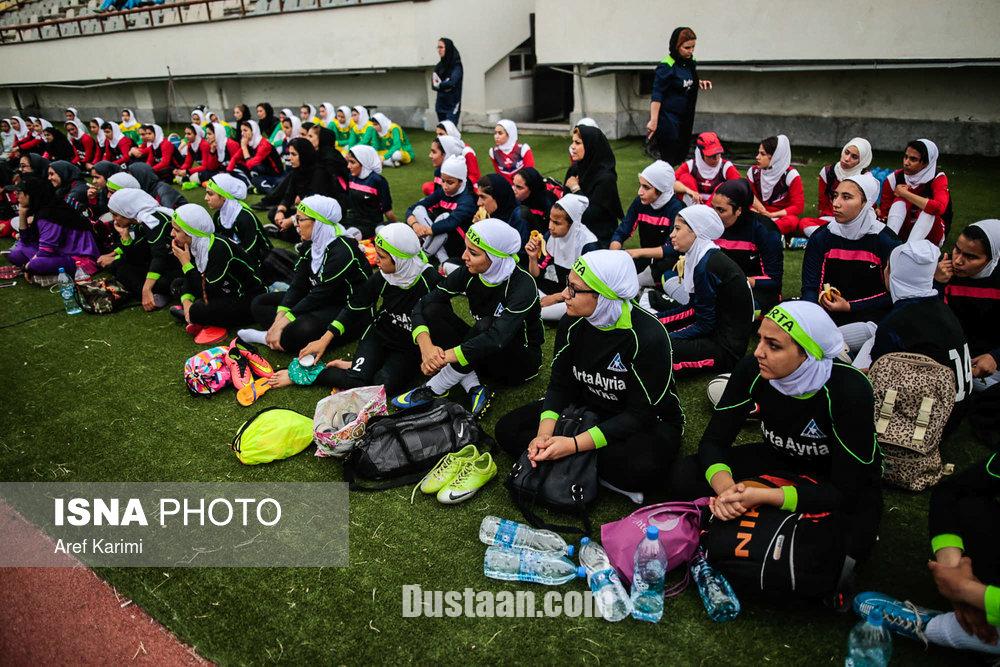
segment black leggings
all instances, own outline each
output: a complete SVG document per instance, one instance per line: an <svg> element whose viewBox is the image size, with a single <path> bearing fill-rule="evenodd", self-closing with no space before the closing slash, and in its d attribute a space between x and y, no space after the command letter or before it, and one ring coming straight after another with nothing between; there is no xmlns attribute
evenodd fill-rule
<svg viewBox="0 0 1000 667"><path fill-rule="evenodd" d="M675 374L686 376L704 372L723 373L731 371L738 359L736 358L710 338L679 339L671 338L673 368Z"/></svg>
<svg viewBox="0 0 1000 667"><path fill-rule="evenodd" d="M295 321L288 324L282 332L280 343L286 353L296 356L305 345L320 338L327 330L328 326L340 312L342 304L333 304L321 310L295 316ZM252 305L253 319L262 327L266 329L272 325L277 314L277 309L284 297L284 292L263 293L254 299ZM349 334L344 337L338 336L336 341L338 345L353 341L357 336Z"/></svg>
<svg viewBox="0 0 1000 667"><path fill-rule="evenodd" d="M488 381L510 386L520 385L537 375L541 364L541 350L528 347L513 341L495 354L466 366L452 364L453 368L460 373L466 373L475 370L484 383ZM460 345L465 341L489 329L493 321L493 317L482 317L472 327L456 314L449 303L433 303L423 307L423 314L430 330L430 335L434 344L446 350Z"/></svg>
<svg viewBox="0 0 1000 667"><path fill-rule="evenodd" d="M133 265L119 264L112 267L112 271L115 277L126 289L134 299L141 299L141 294L149 268ZM165 274L156 280L152 288L154 293L170 297L172 282L180 276L180 272L172 274Z"/></svg>
<svg viewBox="0 0 1000 667"><path fill-rule="evenodd" d="M227 328L246 325L253 321L251 310L252 295L239 299L214 297L208 302L201 299L196 300L190 307L189 318L191 323L206 326L217 326Z"/></svg>
<svg viewBox="0 0 1000 667"><path fill-rule="evenodd" d="M384 385L389 396L395 395L411 387L417 380L420 375L420 356L418 348L414 345L410 349L400 350L388 347L378 334L371 330L358 342L351 369L327 368L321 372L317 379L316 384L343 389L374 385Z"/></svg>
<svg viewBox="0 0 1000 667"><path fill-rule="evenodd" d="M734 479L738 481L766 474L805 474L822 482L824 476L803 468L795 461L776 452L770 445L763 443L732 446L726 456ZM877 539L882 510L882 498L880 486L876 486L865 490L860 497L853 499L854 509L848 516L848 554L860 563L866 560ZM716 494L705 478L705 468L697 455L690 455L679 460L670 472L667 494L671 500L691 500Z"/></svg>
<svg viewBox="0 0 1000 667"><path fill-rule="evenodd" d="M597 458L598 472L601 478L616 487L624 490L642 492L647 499L662 496L668 473L681 445L682 431L680 426L657 420L649 429L631 435L622 442L611 442L598 450ZM512 410L498 420L495 430L496 439L501 448L516 460L536 435L542 410L542 400Z"/></svg>

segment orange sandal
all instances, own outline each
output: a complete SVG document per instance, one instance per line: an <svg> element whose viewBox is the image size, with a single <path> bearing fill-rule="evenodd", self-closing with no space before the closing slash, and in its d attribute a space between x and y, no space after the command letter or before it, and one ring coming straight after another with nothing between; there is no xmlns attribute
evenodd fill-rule
<svg viewBox="0 0 1000 667"><path fill-rule="evenodd" d="M252 404L261 396L271 388L267 378L259 378L246 385L237 392L237 401L244 406L248 406Z"/></svg>

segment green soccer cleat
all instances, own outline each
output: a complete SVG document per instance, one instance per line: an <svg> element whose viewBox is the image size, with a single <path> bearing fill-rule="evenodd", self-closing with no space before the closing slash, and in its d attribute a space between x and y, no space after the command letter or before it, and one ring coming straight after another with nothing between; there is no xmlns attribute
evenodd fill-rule
<svg viewBox="0 0 1000 667"><path fill-rule="evenodd" d="M479 453L474 444L469 444L457 452L450 453L441 458L437 464L424 477L419 486L422 493L429 494L437 493L455 479L466 464L471 462L479 457Z"/></svg>
<svg viewBox="0 0 1000 667"><path fill-rule="evenodd" d="M438 501L444 504L456 504L466 501L474 495L497 474L497 467L490 454L486 452L471 461L467 461L456 476L445 486L439 490L436 497Z"/></svg>

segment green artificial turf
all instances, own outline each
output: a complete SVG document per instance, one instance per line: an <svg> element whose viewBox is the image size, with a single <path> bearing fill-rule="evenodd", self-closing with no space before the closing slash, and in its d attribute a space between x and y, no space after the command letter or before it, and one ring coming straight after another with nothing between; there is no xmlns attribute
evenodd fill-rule
<svg viewBox="0 0 1000 667"><path fill-rule="evenodd" d="M472 588L497 591L533 588L487 580L482 573L483 546L477 539L479 522L487 514L519 518L500 482L512 460L499 454L500 477L467 504L448 508L421 496L411 505L409 488L351 495L350 568L336 569L101 569L98 573L207 658L222 663L496 663L533 658L541 663L616 664L620 662L834 664L844 659L847 634L856 618L798 604L744 600L744 611L737 621L719 625L708 620L694 589L668 601L659 626L627 620L614 625L598 619L403 619L400 588L408 583L441 590ZM305 453L270 465L243 467L227 446L242 421L264 406L285 406L310 414L325 389L295 387L267 393L253 408L239 407L230 391L209 400L191 398L182 382L182 363L199 349L166 312L147 314L136 308L106 317L51 315L13 326L8 324L62 307L57 295L20 283L16 288L0 290L0 321L5 351L1 365L7 388L0 423L0 481L340 481L340 464ZM912 494L887 490L881 539L872 561L861 572L860 585L937 607L942 604L927 573L927 494ZM988 200L1000 175L994 160L945 157L939 163L948 174L955 203L954 234L968 223L996 214ZM387 171L398 215L418 197L420 184L431 176L426 154L430 134L411 132L419 156L411 166ZM684 453L693 452L709 414L705 377L680 381L679 389L687 420ZM637 186L636 174L648 163L637 140L614 141L623 205L629 205ZM538 169L561 180L567 163L567 137L524 137L533 147ZM809 213L814 211L818 168L838 158L837 149L794 149L806 189ZM548 374L546 361L540 379L499 395L486 422L490 430L499 414L542 395ZM900 664L963 659L957 655L897 638L896 651ZM986 454L964 427L946 450L945 459L963 467ZM615 519L635 508L607 494L595 510L595 524ZM802 252L786 252L784 294L798 294ZM487 152L492 136L470 135L484 174L490 170ZM898 154L876 154L876 165L898 165ZM268 352L267 357L282 367L288 355ZM545 354L550 359L553 329L548 327ZM755 147L737 146L736 155L748 156ZM747 428L742 439L753 440L758 434Z"/></svg>

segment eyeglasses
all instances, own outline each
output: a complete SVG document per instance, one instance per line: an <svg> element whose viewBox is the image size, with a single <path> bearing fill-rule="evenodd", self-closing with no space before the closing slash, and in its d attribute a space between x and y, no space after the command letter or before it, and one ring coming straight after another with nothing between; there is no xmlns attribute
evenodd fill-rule
<svg viewBox="0 0 1000 667"><path fill-rule="evenodd" d="M594 290L582 289L578 289L573 286L573 284L568 282L565 290L567 293L569 298L573 298L579 294L597 294L598 292Z"/></svg>

